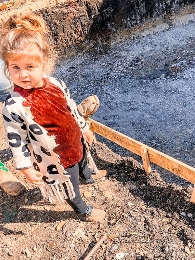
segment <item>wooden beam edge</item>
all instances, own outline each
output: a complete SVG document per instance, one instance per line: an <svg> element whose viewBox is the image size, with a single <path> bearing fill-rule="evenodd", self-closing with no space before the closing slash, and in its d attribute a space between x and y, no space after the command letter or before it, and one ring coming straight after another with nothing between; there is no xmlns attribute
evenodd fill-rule
<svg viewBox="0 0 195 260"><path fill-rule="evenodd" d="M106 126L92 119L89 119L91 130L96 133L112 141L130 151L140 156L142 156L140 149L140 147L144 146L147 151L148 155L149 161L173 173L190 182L195 184L195 168L192 167L172 157L161 152L142 143L121 133Z"/></svg>

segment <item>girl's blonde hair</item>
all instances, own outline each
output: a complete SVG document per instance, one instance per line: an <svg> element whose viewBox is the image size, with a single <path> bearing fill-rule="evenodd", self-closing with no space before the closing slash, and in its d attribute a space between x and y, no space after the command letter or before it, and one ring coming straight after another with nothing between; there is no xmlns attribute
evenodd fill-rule
<svg viewBox="0 0 195 260"><path fill-rule="evenodd" d="M4 23L2 27L3 31L2 35L3 37L1 44L1 57L5 64L5 70L7 73L9 59L17 59L25 55L26 56L34 59L38 63L44 63L44 69L46 73L50 73L53 69L55 58L54 52L51 44L49 44L50 39L49 36L45 21L40 16L33 14L16 14L11 17ZM32 45L36 45L39 51L33 52L33 48L31 48Z"/></svg>

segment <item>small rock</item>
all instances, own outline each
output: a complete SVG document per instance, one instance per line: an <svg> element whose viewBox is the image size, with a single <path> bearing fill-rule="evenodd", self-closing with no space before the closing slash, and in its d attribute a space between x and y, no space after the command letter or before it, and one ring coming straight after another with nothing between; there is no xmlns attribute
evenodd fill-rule
<svg viewBox="0 0 195 260"><path fill-rule="evenodd" d="M39 190L35 190L34 192L34 196L35 195L40 193Z"/></svg>
<svg viewBox="0 0 195 260"><path fill-rule="evenodd" d="M65 225L66 221L62 221L57 225L56 230L56 231L60 231L64 225Z"/></svg>
<svg viewBox="0 0 195 260"><path fill-rule="evenodd" d="M10 249L6 248L4 250L5 253L9 254L9 250Z"/></svg>
<svg viewBox="0 0 195 260"><path fill-rule="evenodd" d="M188 243L188 247L191 247L192 245L189 241Z"/></svg>
<svg viewBox="0 0 195 260"><path fill-rule="evenodd" d="M187 246L185 246L185 251L189 256L190 252L189 247Z"/></svg>
<svg viewBox="0 0 195 260"><path fill-rule="evenodd" d="M37 246L35 244L32 249L35 253L37 250Z"/></svg>
<svg viewBox="0 0 195 260"><path fill-rule="evenodd" d="M134 179L136 176L135 172L131 172L129 173L130 177Z"/></svg>
<svg viewBox="0 0 195 260"><path fill-rule="evenodd" d="M85 191L83 195L85 196L83 197L90 198L92 195L92 193L88 191Z"/></svg>
<svg viewBox="0 0 195 260"><path fill-rule="evenodd" d="M136 260L144 260L144 257L142 256L138 256L137 255Z"/></svg>
<svg viewBox="0 0 195 260"><path fill-rule="evenodd" d="M116 254L115 259L121 259L125 257L125 253L121 253L123 252Z"/></svg>
<svg viewBox="0 0 195 260"><path fill-rule="evenodd" d="M115 219L113 219L107 222L112 225L115 224L117 220Z"/></svg>
<svg viewBox="0 0 195 260"><path fill-rule="evenodd" d="M133 191L138 189L136 185L131 184L129 187L130 190Z"/></svg>
<svg viewBox="0 0 195 260"><path fill-rule="evenodd" d="M118 245L114 245L112 248L113 251L118 249Z"/></svg>
<svg viewBox="0 0 195 260"><path fill-rule="evenodd" d="M31 258L31 253L29 249L27 248L26 247L24 252L28 258Z"/></svg>
<svg viewBox="0 0 195 260"><path fill-rule="evenodd" d="M73 234L73 235L79 237L77 238L81 238L85 240L89 239L88 238L85 234L84 231L78 228Z"/></svg>
<svg viewBox="0 0 195 260"><path fill-rule="evenodd" d="M112 191L111 193L108 189L107 191L104 191L104 196L107 198L112 198L113 196Z"/></svg>
<svg viewBox="0 0 195 260"><path fill-rule="evenodd" d="M75 246L75 244L69 244L70 249L71 248L74 248Z"/></svg>
<svg viewBox="0 0 195 260"><path fill-rule="evenodd" d="M9 251L8 254L10 256L14 255L13 254L13 253Z"/></svg>

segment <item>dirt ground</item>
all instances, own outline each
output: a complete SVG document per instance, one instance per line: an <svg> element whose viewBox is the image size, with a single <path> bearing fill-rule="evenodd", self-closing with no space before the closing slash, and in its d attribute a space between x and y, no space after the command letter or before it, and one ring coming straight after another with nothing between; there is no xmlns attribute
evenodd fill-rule
<svg viewBox="0 0 195 260"><path fill-rule="evenodd" d="M90 259L99 260L123 259L134 260L195 260L195 205L189 202L192 191L192 187L183 187L165 182L156 171L146 174L141 165L131 157L123 157L111 151L105 144L97 142L92 151L94 159L99 169L107 170L106 177L95 176L96 182L92 185L81 185L81 192L86 202L103 209L108 213L105 224L81 222L67 204L57 205L44 201L38 188L30 184L19 171L14 170L3 125L2 117L0 114L0 133L1 137L0 148L0 158L25 186L26 190L16 197L9 196L0 189L0 260L21 260L25 259L38 260L84 260L92 249L104 235L108 236ZM52 9L50 15L44 14L53 20ZM85 35L80 29L81 38ZM75 36L73 42L79 38ZM2 107L0 102L0 112ZM86 24L90 23L86 20Z"/></svg>
<svg viewBox="0 0 195 260"><path fill-rule="evenodd" d="M155 170L147 175L140 164L131 157L125 158L114 153L103 143L97 142L92 151L94 159L99 169L107 170L107 177L95 176L96 180L95 184L89 185L81 185L82 194L86 202L103 209L108 213L105 224L81 222L67 204L61 205L55 205L44 201L38 188L28 183L19 171L15 171L12 160L8 160L10 156L1 115L0 120L1 147L0 152L1 158L10 169L26 187L25 191L17 197L12 197L6 194L0 189L0 235L1 243L0 260L10 259L15 260L27 259L42 260L81 260L85 258L100 239L106 234L106 238L90 259L98 260L103 259L107 260L116 259L142 260L151 259L191 260L195 259L195 212L195 205L189 202L192 188L183 188L174 184L166 184ZM0 103L0 110L3 104Z"/></svg>

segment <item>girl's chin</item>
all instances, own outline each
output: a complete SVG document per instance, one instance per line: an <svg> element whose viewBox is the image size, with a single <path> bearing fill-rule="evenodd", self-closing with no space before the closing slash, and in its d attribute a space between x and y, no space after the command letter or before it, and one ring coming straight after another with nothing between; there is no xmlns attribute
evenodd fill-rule
<svg viewBox="0 0 195 260"><path fill-rule="evenodd" d="M21 88L26 89L32 89L34 87L27 85L22 85Z"/></svg>
<svg viewBox="0 0 195 260"><path fill-rule="evenodd" d="M21 82L20 87L24 89L25 89L29 90L27 89L39 88L43 87L43 81L39 82L41 83L36 84L32 84L32 82ZM16 84L17 86L17 83Z"/></svg>

